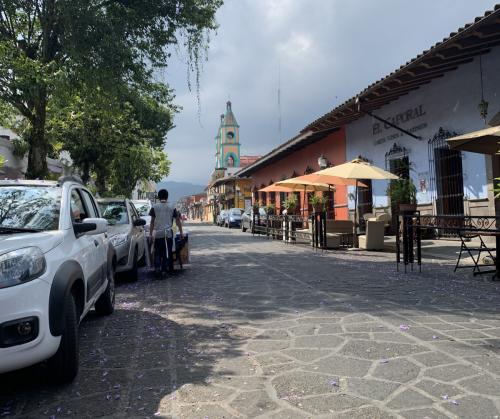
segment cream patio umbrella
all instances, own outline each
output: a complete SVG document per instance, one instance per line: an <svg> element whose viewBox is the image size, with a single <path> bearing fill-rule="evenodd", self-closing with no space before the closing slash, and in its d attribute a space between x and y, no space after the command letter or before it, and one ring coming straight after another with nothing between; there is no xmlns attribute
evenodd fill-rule
<svg viewBox="0 0 500 419"><path fill-rule="evenodd" d="M327 168L314 173L320 175L336 176L342 178L355 180L355 208L353 228L353 234L356 247L357 247L357 236L356 232L357 222L357 200L359 181L361 179L384 180L397 180L399 177L391 173L369 163L359 158L357 158L349 162L336 166Z"/></svg>
<svg viewBox="0 0 500 419"><path fill-rule="evenodd" d="M451 149L455 149L490 155L500 154L500 126L495 126L476 131L466 134L450 138L446 140Z"/></svg>
<svg viewBox="0 0 500 419"><path fill-rule="evenodd" d="M337 177L338 176L333 176L323 175L315 173L304 175L289 179L282 182L287 182L287 184L298 185L304 185L304 184L308 186L313 185L328 185L328 192L331 192L331 187L336 185L341 186L355 186L355 180ZM364 183L359 183L359 186L367 187Z"/></svg>

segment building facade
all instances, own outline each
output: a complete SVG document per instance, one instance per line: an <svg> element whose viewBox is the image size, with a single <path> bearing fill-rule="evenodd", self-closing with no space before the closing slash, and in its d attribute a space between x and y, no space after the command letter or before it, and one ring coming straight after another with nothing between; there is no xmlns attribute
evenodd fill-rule
<svg viewBox="0 0 500 419"><path fill-rule="evenodd" d="M238 175L242 177L250 177L254 203L258 202L262 205L274 205L278 212L282 212L284 201L289 194L285 193L266 193L259 190L278 181L314 172L320 170L319 157L325 157L327 165L337 165L345 162L346 150L346 143L345 130L341 128L335 128L326 131L315 133L310 132L299 136L278 147L251 165L239 171ZM347 192L345 186L336 186L335 191L329 194L328 212L330 217L338 219L347 219L348 214L347 205ZM310 193L305 196L303 191L296 192L301 212L307 216L312 209L308 200Z"/></svg>
<svg viewBox="0 0 500 419"><path fill-rule="evenodd" d="M377 110L377 116L390 121L398 121L397 125L419 137L414 138L367 115L346 126L346 156L348 161L362 155L377 165L393 172L404 166L407 175L417 187L417 200L420 210L429 213L448 215L487 215L493 212L492 197L491 157L480 154L450 150L445 140L450 137L484 128L487 121L500 110L500 46L480 58L476 57L470 62L461 65L456 69ZM373 182L372 193L363 204L380 209L388 209L390 205L386 191L388 186L386 182ZM486 119L481 115L480 104L482 100L489 103ZM483 81L483 90L481 86L481 77Z"/></svg>
<svg viewBox="0 0 500 419"><path fill-rule="evenodd" d="M486 13L458 30L387 76L377 81L344 103L307 126L303 131L317 131L344 126L346 133L346 160L361 157L404 178L411 179L417 190L418 209L422 212L443 215L494 215L493 176L493 161L491 157L473 153L451 150L446 141L450 137L484 128L488 124L500 124L500 24L500 6L493 11ZM360 190L358 197L358 213L386 211L394 212L387 189L387 182L368 182L369 188ZM354 197L351 190L349 196L349 209L354 210Z"/></svg>
<svg viewBox="0 0 500 419"><path fill-rule="evenodd" d="M500 7L496 7L453 33L382 79L378 80L345 102L309 124L295 137L268 153L259 160L238 172L240 177L252 177L253 202L274 204L279 208L286 194L260 193L260 189L277 181L318 170L318 156L324 155L333 166L357 158L364 159L405 179L410 179L415 186L418 208L423 214L452 215L495 215L495 200L493 190L493 178L500 176L500 159L480 154L451 150L445 139L483 128L487 125L500 125ZM359 189L356 198L354 188L337 188L334 200L336 218L352 217L357 197L357 214L391 212L394 222L398 207L390 200L389 183L384 181L361 180L368 187ZM302 212L307 216L309 208L302 208ZM300 203L304 202L304 196L300 193Z"/></svg>

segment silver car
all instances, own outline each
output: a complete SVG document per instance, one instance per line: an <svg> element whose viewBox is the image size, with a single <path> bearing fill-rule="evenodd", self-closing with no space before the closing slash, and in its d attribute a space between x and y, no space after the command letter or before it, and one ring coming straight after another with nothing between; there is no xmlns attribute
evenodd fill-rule
<svg viewBox="0 0 500 419"><path fill-rule="evenodd" d="M108 233L112 244L116 253L117 265L116 272L127 272L130 279L135 281L137 277L139 262L143 260L145 252L144 226L147 222L140 217L130 200L117 198L99 199L98 204L102 217L106 219L108 223Z"/></svg>
<svg viewBox="0 0 500 419"><path fill-rule="evenodd" d="M238 208L231 208L226 214L224 220L224 225L229 228L234 227L232 226L237 227L239 228L241 224L242 214L245 210Z"/></svg>
<svg viewBox="0 0 500 419"><path fill-rule="evenodd" d="M147 237L149 237L150 231L151 216L149 214L152 207L151 201L147 200L133 200L131 201L140 217L146 221L144 228L146 236Z"/></svg>

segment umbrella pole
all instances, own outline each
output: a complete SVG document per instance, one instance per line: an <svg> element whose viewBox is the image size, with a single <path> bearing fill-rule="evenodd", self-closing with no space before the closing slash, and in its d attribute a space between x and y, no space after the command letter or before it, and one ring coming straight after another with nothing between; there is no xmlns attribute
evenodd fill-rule
<svg viewBox="0 0 500 419"><path fill-rule="evenodd" d="M303 205L302 210L303 214L302 215L304 219L305 216L305 209L306 193L306 188L307 188L305 184L304 186L304 190L303 201Z"/></svg>
<svg viewBox="0 0 500 419"><path fill-rule="evenodd" d="M353 233L353 247L357 248L358 247L357 228L357 210L358 190L358 181L356 178L355 191L355 209L354 214Z"/></svg>

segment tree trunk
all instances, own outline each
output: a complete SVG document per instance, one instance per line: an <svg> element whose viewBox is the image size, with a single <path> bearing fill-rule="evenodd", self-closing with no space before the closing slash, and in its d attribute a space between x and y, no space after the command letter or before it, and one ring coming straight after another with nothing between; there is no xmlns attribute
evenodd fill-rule
<svg viewBox="0 0 500 419"><path fill-rule="evenodd" d="M88 183L90 180L90 168L88 163L84 163L81 169L82 173L81 176L82 182L85 184L83 185L88 185Z"/></svg>
<svg viewBox="0 0 500 419"><path fill-rule="evenodd" d="M48 173L47 161L48 145L45 135L46 111L46 95L47 95L45 87L41 87L38 96L35 100L33 112L33 117L30 122L31 124L31 131L28 138L29 147L28 164L26 175L27 179L43 179L47 177Z"/></svg>
<svg viewBox="0 0 500 419"><path fill-rule="evenodd" d="M106 175L104 170L99 170L101 169L96 168L96 183L95 181L97 191L99 196L102 197L105 195L106 189Z"/></svg>

